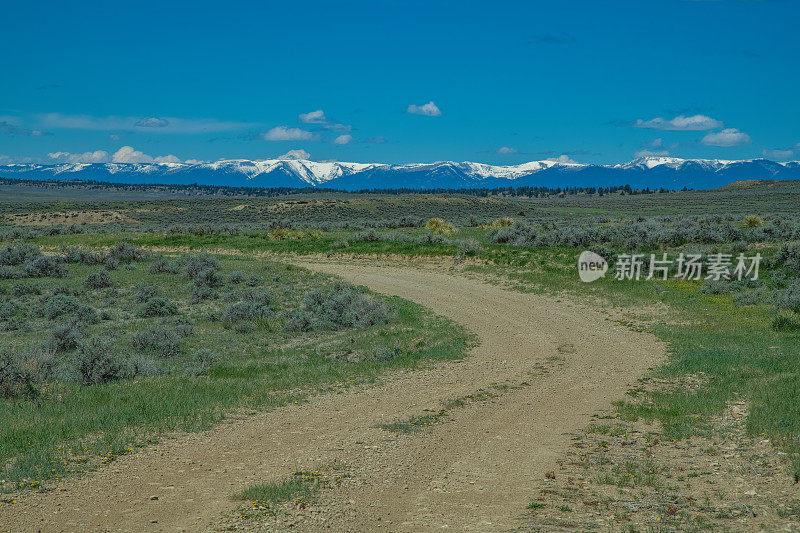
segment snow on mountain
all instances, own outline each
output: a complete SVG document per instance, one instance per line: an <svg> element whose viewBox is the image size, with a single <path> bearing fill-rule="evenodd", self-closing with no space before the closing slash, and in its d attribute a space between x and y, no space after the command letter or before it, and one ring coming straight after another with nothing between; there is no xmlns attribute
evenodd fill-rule
<svg viewBox="0 0 800 533"><path fill-rule="evenodd" d="M576 186L603 186L627 184L638 187L697 188L716 187L739 179L800 179L800 162L778 163L764 159L742 160L696 159L649 156L618 165L590 165L549 160L527 162L518 165L502 166L471 162L443 162L396 165L377 163L324 162L290 159L270 159L260 160L232 159L206 163L114 163L11 164L0 167L0 176L36 179L69 179L111 181L127 183L157 183L222 185L268 187L286 186L291 187L321 186L349 190L368 188L435 188L498 187L514 185L561 187Z"/></svg>

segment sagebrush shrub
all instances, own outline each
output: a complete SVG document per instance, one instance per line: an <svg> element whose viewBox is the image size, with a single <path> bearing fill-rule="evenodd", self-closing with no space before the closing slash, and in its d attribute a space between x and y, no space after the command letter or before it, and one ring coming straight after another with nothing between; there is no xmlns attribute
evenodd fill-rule
<svg viewBox="0 0 800 533"><path fill-rule="evenodd" d="M192 280L196 286L203 286L213 288L218 287L223 284L223 279L216 269L209 268L205 268L196 273Z"/></svg>
<svg viewBox="0 0 800 533"><path fill-rule="evenodd" d="M141 304L146 302L152 298L156 297L161 296L161 292L158 286L152 285L145 282L141 282L134 286L134 295L136 302Z"/></svg>
<svg viewBox="0 0 800 533"><path fill-rule="evenodd" d="M191 300L192 303L197 303L204 300L210 300L219 298L219 294L213 287L205 285L196 285L193 289Z"/></svg>
<svg viewBox="0 0 800 533"><path fill-rule="evenodd" d="M264 319L273 316L276 311L272 304L274 300L269 292L257 292L247 296L246 300L235 303L226 309L222 317L223 321L233 324L237 324L243 322L255 321Z"/></svg>
<svg viewBox="0 0 800 533"><path fill-rule="evenodd" d="M10 398L15 397L26 397L34 400L39 394L38 385L52 377L54 362L52 351L45 347L40 347L19 351L14 351L6 349L0 349L0 397Z"/></svg>
<svg viewBox="0 0 800 533"><path fill-rule="evenodd" d="M175 261L171 261L165 258L159 257L150 267L150 273L156 274L157 273L161 273L178 274L180 271L180 265Z"/></svg>
<svg viewBox="0 0 800 533"><path fill-rule="evenodd" d="M17 267L13 266L4 265L0 265L0 279L18 279L23 277L23 273L21 269Z"/></svg>
<svg viewBox="0 0 800 533"><path fill-rule="evenodd" d="M142 354L135 354L127 360L128 372L131 377L144 377L160 375L164 373L163 368L154 360Z"/></svg>
<svg viewBox="0 0 800 533"><path fill-rule="evenodd" d="M0 265L13 266L19 266L26 262L42 256L42 253L38 246L27 243L8 245L0 251Z"/></svg>
<svg viewBox="0 0 800 533"><path fill-rule="evenodd" d="M800 317L798 314L791 311L784 310L775 315L771 323L771 327L776 331L787 332L800 330Z"/></svg>
<svg viewBox="0 0 800 533"><path fill-rule="evenodd" d="M70 351L77 347L82 337L82 333L75 323L65 323L53 327L50 331L55 351L60 352Z"/></svg>
<svg viewBox="0 0 800 533"><path fill-rule="evenodd" d="M800 274L800 242L788 242L782 244L780 248L773 258L772 263L772 268L783 268L796 275Z"/></svg>
<svg viewBox="0 0 800 533"><path fill-rule="evenodd" d="M480 253L483 249L482 245L474 238L462 240L458 240L458 245L460 252L466 255L476 255Z"/></svg>
<svg viewBox="0 0 800 533"><path fill-rule="evenodd" d="M95 265L102 264L105 259L105 255L78 247L79 246L68 246L61 249L61 254L65 262L70 263L75 263L89 265Z"/></svg>
<svg viewBox="0 0 800 533"><path fill-rule="evenodd" d="M773 298L775 307L779 309L787 309L800 314L800 280L795 279L784 289L775 291Z"/></svg>
<svg viewBox="0 0 800 533"><path fill-rule="evenodd" d="M201 349L193 352L189 360L186 365L186 369L187 373L198 376L205 374L215 365L219 362L221 358L218 352L208 349Z"/></svg>
<svg viewBox="0 0 800 533"><path fill-rule="evenodd" d="M46 277L63 278L69 276L69 270L63 265L59 261L56 257L40 256L26 261L22 264L22 271L26 277Z"/></svg>
<svg viewBox="0 0 800 533"><path fill-rule="evenodd" d="M15 301L9 301L7 302L0 303L0 320L7 320L15 316L23 315L26 311L26 307L19 302Z"/></svg>
<svg viewBox="0 0 800 533"><path fill-rule="evenodd" d="M162 317L174 315L178 313L178 305L173 301L164 297L152 297L139 307L138 312L139 316L146 317Z"/></svg>
<svg viewBox="0 0 800 533"><path fill-rule="evenodd" d="M61 316L73 313L80 307L80 302L73 296L58 293L50 296L43 300L41 308L39 310L39 314L50 320L54 319Z"/></svg>
<svg viewBox="0 0 800 533"><path fill-rule="evenodd" d="M84 281L84 288L91 290L113 287L113 282L109 273L104 267L103 269L90 273Z"/></svg>
<svg viewBox="0 0 800 533"><path fill-rule="evenodd" d="M95 324L100 321L100 317L96 310L92 307L88 305L82 305L77 308L76 313L76 321L81 324Z"/></svg>
<svg viewBox="0 0 800 533"><path fill-rule="evenodd" d="M722 279L717 280L709 279L705 279L702 283L698 291L703 294L712 294L716 295L723 294L727 294L732 292L733 288L730 281Z"/></svg>
<svg viewBox="0 0 800 533"><path fill-rule="evenodd" d="M247 286L254 287L261 285L263 283L263 279L259 276L254 274L247 278L246 283Z"/></svg>
<svg viewBox="0 0 800 533"><path fill-rule="evenodd" d="M734 294L734 302L739 306L748 306L763 303L768 300L768 291L763 287L756 288L758 289L748 291L738 292Z"/></svg>
<svg viewBox="0 0 800 533"><path fill-rule="evenodd" d="M124 378L129 376L129 369L125 362L118 353L118 349L107 341L94 338L80 343L78 350L73 360L73 366L82 384L87 385L101 384Z"/></svg>
<svg viewBox="0 0 800 533"><path fill-rule="evenodd" d="M148 254L146 251L136 246L126 242L119 242L110 248L107 253L107 256L112 259L122 263L129 263L133 261L139 261L147 258Z"/></svg>
<svg viewBox="0 0 800 533"><path fill-rule="evenodd" d="M164 327L159 326L145 331L140 331L136 332L131 335L131 345L138 350L152 352L164 358L170 358L178 355L181 351L181 336L174 330Z"/></svg>
<svg viewBox="0 0 800 533"><path fill-rule="evenodd" d="M286 331L307 331L315 329L328 329L335 330L353 327L361 328L388 323L392 318L392 310L383 302L375 299L358 288L343 282L334 284L329 291L316 290L306 293L303 297L303 307L291 314L285 326Z"/></svg>
<svg viewBox="0 0 800 533"><path fill-rule="evenodd" d="M41 290L36 286L26 283L21 283L13 285L11 291L13 296L20 297L26 295L36 295L41 294Z"/></svg>
<svg viewBox="0 0 800 533"><path fill-rule="evenodd" d="M209 270L216 271L220 269L220 263L214 256L205 252L203 252L187 257L185 261L184 268L187 278L193 281L200 276L202 272Z"/></svg>

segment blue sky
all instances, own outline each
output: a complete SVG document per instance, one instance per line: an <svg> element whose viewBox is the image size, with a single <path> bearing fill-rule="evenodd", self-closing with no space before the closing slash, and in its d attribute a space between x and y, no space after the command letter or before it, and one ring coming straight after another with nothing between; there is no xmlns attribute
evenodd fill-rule
<svg viewBox="0 0 800 533"><path fill-rule="evenodd" d="M222 158L264 158L307 153L312 159L394 163L466 160L506 164L563 156L579 162L617 163L648 153L683 157L800 159L800 34L797 30L800 3L794 0L754 1L639 0L634 2L399 1L275 2L25 2L5 1L0 46L4 50L0 89L0 161L79 161L214 160Z"/></svg>

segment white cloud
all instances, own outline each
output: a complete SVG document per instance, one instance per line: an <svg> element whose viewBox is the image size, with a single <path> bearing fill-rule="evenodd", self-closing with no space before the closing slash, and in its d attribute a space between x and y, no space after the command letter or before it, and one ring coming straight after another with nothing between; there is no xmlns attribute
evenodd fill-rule
<svg viewBox="0 0 800 533"><path fill-rule="evenodd" d="M113 141L118 141L120 140L120 136L116 134L109 134L109 139Z"/></svg>
<svg viewBox="0 0 800 533"><path fill-rule="evenodd" d="M48 153L48 157L59 162L65 162L77 164L80 163L102 163L109 162L110 158L108 152L101 150L91 152L78 153L62 152Z"/></svg>
<svg viewBox="0 0 800 533"><path fill-rule="evenodd" d="M138 127L151 128L161 128L169 126L169 122L167 119L156 117L148 117L139 120L134 123L134 126Z"/></svg>
<svg viewBox="0 0 800 533"><path fill-rule="evenodd" d="M38 120L45 126L53 128L101 131L139 131L143 128L147 128L154 132L167 133L180 133L195 134L246 129L257 125L255 124L231 121L220 121L213 119L186 119L171 117L136 117L114 116L97 117L86 115L66 115L58 113L37 114Z"/></svg>
<svg viewBox="0 0 800 533"><path fill-rule="evenodd" d="M723 126L722 122L707 116L699 115L688 116L680 115L669 120L659 117L653 119L647 120L638 119L632 126L639 128L648 128L662 130L689 131L699 131L715 129Z"/></svg>
<svg viewBox="0 0 800 533"><path fill-rule="evenodd" d="M159 156L154 158L154 162L157 163L182 163L182 162L177 156L173 155L168 155L166 156Z"/></svg>
<svg viewBox="0 0 800 533"><path fill-rule="evenodd" d="M635 158L650 157L654 157L669 156L670 152L666 150L651 150L645 149L638 151L634 154Z"/></svg>
<svg viewBox="0 0 800 533"><path fill-rule="evenodd" d="M569 156L565 155L560 155L559 157L555 158L548 158L547 161L552 161L557 163L566 164L578 164L578 162L570 158Z"/></svg>
<svg viewBox="0 0 800 533"><path fill-rule="evenodd" d="M52 134L47 132L43 132L39 130L34 130L22 127L14 122L3 120L0 123L0 133L7 134L13 136L20 135L24 136L39 137Z"/></svg>
<svg viewBox="0 0 800 533"><path fill-rule="evenodd" d="M352 143L353 139L352 135L346 134L338 136L333 142L338 145L344 145Z"/></svg>
<svg viewBox="0 0 800 533"><path fill-rule="evenodd" d="M314 134L308 131L297 128L288 128L285 126L280 126L273 128L262 135L262 139L269 141L289 141L312 140L316 138Z"/></svg>
<svg viewBox="0 0 800 533"><path fill-rule="evenodd" d="M296 150L291 150L285 154L281 155L276 159L287 160L310 160L311 156L308 152L302 149L294 149Z"/></svg>
<svg viewBox="0 0 800 533"><path fill-rule="evenodd" d="M496 153L504 155L516 154L518 151L516 148L503 146L498 149Z"/></svg>
<svg viewBox="0 0 800 533"><path fill-rule="evenodd" d="M196 159L189 159L185 161L185 164L192 165L202 164L206 162L205 161Z"/></svg>
<svg viewBox="0 0 800 533"><path fill-rule="evenodd" d="M433 101L431 101L426 104L419 106L412 104L408 106L407 111L408 113L429 116L440 116L441 112L439 108L435 105Z"/></svg>
<svg viewBox="0 0 800 533"><path fill-rule="evenodd" d="M346 133L351 131L352 127L353 126L344 124L333 122L326 116L323 110L318 110L307 113L302 113L298 115L299 122L306 124L317 124L329 130L341 133Z"/></svg>
<svg viewBox="0 0 800 533"><path fill-rule="evenodd" d="M709 133L702 138L701 142L706 145L724 147L738 146L750 143L751 139L747 134L734 128L727 128L719 132Z"/></svg>
<svg viewBox="0 0 800 533"><path fill-rule="evenodd" d="M322 109L307 113L302 113L298 115L298 118L301 123L312 124L322 124L327 123L327 119Z"/></svg>
<svg viewBox="0 0 800 533"><path fill-rule="evenodd" d="M794 150L787 150L774 149L770 150L763 150L762 154L767 158L779 161L783 161L790 160L794 154Z"/></svg>
<svg viewBox="0 0 800 533"><path fill-rule="evenodd" d="M113 163L151 163L155 160L151 156L147 155L142 152L136 150L130 146L123 146L118 151L113 154L112 159Z"/></svg>
<svg viewBox="0 0 800 533"><path fill-rule="evenodd" d="M174 155L169 155L153 157L135 149L130 146L124 146L112 155L103 150L93 151L95 152L73 153L61 151L47 154L49 158L54 160L59 163L70 163L74 164L85 163L106 163L110 162L119 163L182 163L181 159ZM196 160L190 160L196 162L201 162Z"/></svg>
<svg viewBox="0 0 800 533"><path fill-rule="evenodd" d="M353 126L339 123L329 123L323 126L329 130L342 133L351 131Z"/></svg>

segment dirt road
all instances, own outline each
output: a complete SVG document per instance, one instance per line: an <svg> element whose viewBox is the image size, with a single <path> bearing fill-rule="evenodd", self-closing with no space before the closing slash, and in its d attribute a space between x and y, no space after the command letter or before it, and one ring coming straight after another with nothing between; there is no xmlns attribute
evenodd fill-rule
<svg viewBox="0 0 800 533"><path fill-rule="evenodd" d="M300 518L293 530L372 531L376 530L415 531L441 529L487 531L519 528L526 506L569 443L568 433L588 425L592 414L608 408L640 376L664 357L665 349L652 335L632 332L590 309L546 297L517 293L472 279L408 266L378 266L314 262L303 266L334 274L377 291L410 299L461 323L478 336L479 344L463 361L439 363L434 370L393 373L383 385L339 394L320 395L305 403L222 424L211 431L183 436L124 457L90 476L67 482L51 493L25 495L20 502L0 510L0 531L213 531L222 528L235 504L229 496L250 483L281 479L294 470L338 462L352 475L348 482L327 493L320 512ZM496 390L498 397L488 402L471 402L449 413L446 420L417 434L397 436L375 426L437 409L445 402L483 389ZM267 526L280 529L284 524L278 521Z"/></svg>

